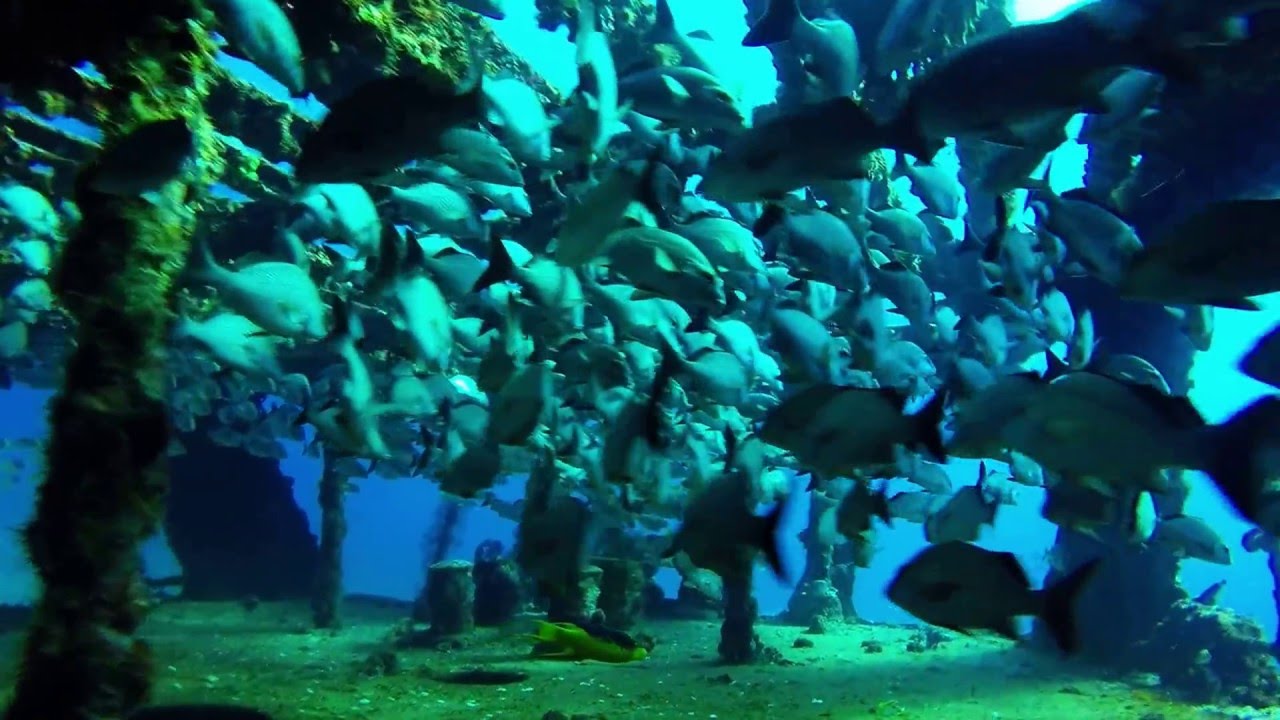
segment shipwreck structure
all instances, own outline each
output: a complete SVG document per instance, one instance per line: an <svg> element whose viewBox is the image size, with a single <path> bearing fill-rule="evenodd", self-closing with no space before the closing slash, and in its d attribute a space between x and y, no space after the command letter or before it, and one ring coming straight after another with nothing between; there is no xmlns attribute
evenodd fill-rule
<svg viewBox="0 0 1280 720"><path fill-rule="evenodd" d="M121 5L79 0L13 0L0 33L0 81L6 103L0 109L0 173L47 195L73 199L80 218L63 247L53 281L60 311L36 328L71 347L51 411L51 434L35 517L23 532L27 553L44 587L28 633L18 685L5 717L11 720L121 716L149 700L152 656L138 633L148 604L136 549L165 519L170 471L166 352L169 325L179 300L178 279L194 238L206 239L220 257L244 254L235 239L246 229L269 227L294 191L291 179L276 163L295 157L301 136L315 125L289 102L275 98L233 75L215 60L216 19L203 0L144 0ZM286 5L306 56L307 87L322 101L333 101L370 77L431 65L459 76L465 63L463 37L491 34L475 17L441 0L409 0L395 6L350 0L326 0ZM200 172L171 204L102 196L76 180L101 147L95 139L49 119L72 118L93 127L109 140L148 120L185 116L197 136ZM342 535L340 491L325 485L322 553L302 535L289 553L294 572L320 575L303 583L278 577L276 589L212 576L181 538L214 542L199 551L206 555L265 539L210 532L182 511L184 499L200 492L200 479L185 476L165 523L201 594L216 596L248 590L265 596L308 594L316 581L316 623L337 623L335 562ZM549 92L524 63L490 37L487 54L491 70L507 68ZM241 501L272 504L280 483L267 482ZM203 190L217 183L235 192L210 195Z"/></svg>
<svg viewBox="0 0 1280 720"><path fill-rule="evenodd" d="M152 659L139 631L147 605L135 549L165 521L171 537L194 537L228 553L250 538L201 534L181 508L202 484L194 469L168 461L167 374L163 356L172 310L181 299L176 280L194 238L203 239L224 259L254 251L243 242L273 224L295 189L280 164L292 159L315 121L234 75L216 61L215 20L204 0L9 0L0 34L0 82L10 103L0 107L0 173L48 195L74 199L80 219L62 248L54 282L61 311L37 329L62 338L68 354L51 413L52 434L35 517L23 532L26 549L44 589L31 617L19 681L7 720L121 716L149 699ZM1280 118L1276 79L1280 73L1280 14L1270 10L1257 18L1255 38L1235 46L1207 49L1202 59L1210 77L1195 94L1172 89L1161 99L1161 112L1114 146L1094 148L1089 185L1131 215L1144 235L1153 238L1168 219L1212 199L1273 190L1280 146L1259 143ZM1276 700L1275 666L1260 659L1270 643L1239 642L1232 633L1247 625L1223 610L1194 607L1176 583L1176 563L1165 554L1135 551L1114 560L1083 600L1081 624L1087 653L1097 661L1161 672L1152 657L1189 657L1195 668L1170 680L1190 692L1259 704ZM486 35L489 71L509 70L529 80L549 101L558 99L525 63L506 51L478 19L441 0L283 2L306 55L307 88L329 103L369 78L430 65L461 74L467 36ZM77 181L79 170L98 153L99 143L48 119L72 117L115 139L148 119L186 116L196 132L201 161L194 191L219 184L235 194L191 193L199 213L179 213L180 203L168 205L101 196ZM344 488L335 481L323 484L325 517L319 549L309 535L292 531L286 555L302 577L281 578L275 591L239 581L221 585L178 547L191 578L210 578L201 593L314 596L316 623L337 624ZM1176 392L1185 390L1191 350L1162 310L1122 302L1105 288L1083 282L1064 287L1073 304L1094 307L1101 339L1114 349L1144 357L1160 369ZM572 571L555 597L557 613L576 619L599 603L613 616L633 622L644 579L653 574L639 559L610 557ZM967 38L1008 25L1006 7L996 0L964 0L910 50L910 60L924 66ZM611 0L602 10L622 66L649 53L671 62L674 50L646 42L653 11L647 0ZM722 656L741 663L759 656L752 630L757 608L743 576L725 584ZM853 563L812 547L809 589L827 612L847 615ZM802 0L806 14L836 13L854 25L861 47L872 48L889 16L891 2ZM870 64L860 97L878 113L901 98L900 66ZM795 103L802 61L783 43L770 48L782 82L779 107ZM1056 550L1065 572L1098 554L1091 540L1063 530ZM577 5L571 0L537 0L542 25L572 24ZM279 483L243 490L244 503L283 503ZM751 20L762 14L766 0L746 0ZM171 471L184 474L168 503ZM1191 637L1201 648L1168 647ZM220 449L219 465L239 452ZM514 600L494 615L514 613ZM1143 156L1136 169L1122 159Z"/></svg>

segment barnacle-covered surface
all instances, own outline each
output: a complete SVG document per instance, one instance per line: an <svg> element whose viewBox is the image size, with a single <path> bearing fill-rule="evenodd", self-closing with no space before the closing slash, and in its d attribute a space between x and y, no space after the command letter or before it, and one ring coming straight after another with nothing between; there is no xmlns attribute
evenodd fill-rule
<svg viewBox="0 0 1280 720"><path fill-rule="evenodd" d="M322 102L330 103L344 96L361 83L382 75L420 72L425 67L441 68L456 79L464 76L469 62L468 49L472 43L478 44L489 72L508 71L531 82L545 96L554 97L554 93L537 76L524 60L507 51L478 16L460 9L445 0L336 0L332 2L296 2L286 7L299 37L306 63L308 86Z"/></svg>
<svg viewBox="0 0 1280 720"><path fill-rule="evenodd" d="M295 22L306 58L308 86L323 103L339 99L360 83L384 74L420 72L424 67L441 68L457 79L466 72L468 42L477 42L489 74L509 74L525 79L549 103L559 102L558 94L530 68L526 61L509 51L477 17L440 0L405 0L394 2L333 1L285 5ZM299 150L299 141L317 122L301 114L293 103L276 98L217 64L208 69L206 110L216 134L201 154L216 181L254 200L290 195L293 185L287 173L274 163L291 160ZM98 150L97 144L83 135L56 126L45 118L68 117L98 126L114 91L100 75L81 69L62 68L48 71L46 84L19 91L17 98L31 113L15 107L0 108L0 167L8 176L48 194L71 195L75 169ZM140 77L154 76L160 68L141 61L135 68ZM206 13L199 21L208 28L216 28L216 21ZM222 222L214 212L213 224ZM206 223L207 207L200 218Z"/></svg>
<svg viewBox="0 0 1280 720"><path fill-rule="evenodd" d="M26 640L16 689L6 718L117 717L149 699L153 672L150 646L137 635L148 608L137 546L157 531L169 482L165 456L168 434L164 353L179 274L188 253L195 218L180 202L186 187L170 187L167 197L155 202L102 195L77 181L75 196L82 217L62 252L50 283L63 309L76 321L74 346L50 411L50 434L35 515L23 530L24 545L43 587ZM214 47L198 21L205 11L198 0L188 0L147 8L155 14L141 19L124 10L92 29L109 42L82 47L53 44L25 70L9 75L19 94L42 110L72 110L37 88L58 83L108 138L119 137L144 122L181 115L191 124L205 172L188 180L197 186L220 174L223 164L202 106ZM10 16L38 17L49 25L25 25L33 38L62 28L62 14L45 17L41 8L52 5L70 15L98 15L101 3L28 3ZM72 88L85 74L57 72L83 60L93 62L106 82Z"/></svg>
<svg viewBox="0 0 1280 720"><path fill-rule="evenodd" d="M0 108L3 131L0 135L0 167L6 176L51 195L68 196L72 194L75 174L79 167L98 152L99 144L82 133L70 131L41 116L16 107ZM286 173L276 165L262 161L263 156L257 150L227 138L232 135L243 118L253 116L243 112L230 112L215 104L209 118L211 132L205 134L201 149L201 163L214 180L250 197L260 197L289 192L292 184ZM47 105L32 111L64 110L65 116L100 127L101 107L110 91L98 80L82 74L77 76L80 87L76 95L90 101L89 105L74 103ZM215 93L225 88L230 77L215 66L207 78ZM260 92L240 104L255 111L266 105ZM290 113L289 126L298 132L312 123ZM296 147L296 139L290 137L290 147Z"/></svg>

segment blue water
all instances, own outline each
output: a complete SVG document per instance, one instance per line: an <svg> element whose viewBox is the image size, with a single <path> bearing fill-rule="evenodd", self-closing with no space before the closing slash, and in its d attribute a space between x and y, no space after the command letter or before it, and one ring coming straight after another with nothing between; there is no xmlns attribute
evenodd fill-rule
<svg viewBox="0 0 1280 720"><path fill-rule="evenodd" d="M411 599L422 585L422 541L434 518L440 495L434 484L422 479L385 480L374 478L359 481L359 491L347 497L349 533L344 553L346 591ZM1259 299L1264 310L1252 313L1218 309L1212 350L1198 354L1192 373L1191 399L1210 422L1217 422L1269 390L1234 369L1239 356L1260 336L1280 320L1280 294ZM1184 561L1181 578L1192 594L1219 580L1227 580L1222 603L1255 618L1274 634L1277 620L1271 597L1271 582L1261 555L1246 555L1237 540L1249 528L1226 505L1204 477L1195 477L1186 512L1206 519L1232 547L1234 563L1229 568L1192 560ZM725 45L720 63L734 72L746 106L770 102L776 85L768 51L737 46L747 27L741 0L670 0L681 30L705 29ZM508 19L492 24L505 43L535 63L552 85L566 91L574 85L573 49L564 28L552 33L536 29L532 0L511 1ZM875 621L912 622L911 618L884 600L883 590L893 571L925 543L919 526L901 522L880 533L872 566L857 575L855 602L860 616ZM1003 508L995 529L988 529L980 544L1016 553L1036 581L1047 571L1045 556L1056 529L1038 516L1043 493L1023 487L1016 507ZM6 412L0 414L0 438L45 437L45 392L18 387L4 395ZM478 542L494 537L510 547L514 526L483 507L467 508L447 557L470 559ZM35 592L34 580L14 532L0 533L0 603L30 602ZM16 530L31 513L39 471L39 452L27 452L27 473L11 484L0 484L0 528ZM281 470L296 479L295 496L315 529L321 512L316 501L321 465L294 445ZM1059 191L1080 185L1086 147L1070 144L1055 157L1052 183ZM757 572L757 593L762 614L784 610L790 591L762 569ZM1079 3L1071 0L1023 0L1015 6L1015 19L1022 22L1040 21ZM181 572L161 536L147 543L144 552L149 575L164 576ZM277 97L287 98L284 88L247 63L223 55L224 63ZM800 496L789 509L783 535L799 533L808 515L808 498ZM955 461L948 467L957 484L974 482L977 462ZM788 558L797 577L804 562L799 542L789 541ZM306 114L321 114L324 108L314 99L292 101ZM513 498L521 493L517 480L499 490ZM675 573L668 570L659 575L674 592ZM88 134L94 130L68 121L68 128Z"/></svg>

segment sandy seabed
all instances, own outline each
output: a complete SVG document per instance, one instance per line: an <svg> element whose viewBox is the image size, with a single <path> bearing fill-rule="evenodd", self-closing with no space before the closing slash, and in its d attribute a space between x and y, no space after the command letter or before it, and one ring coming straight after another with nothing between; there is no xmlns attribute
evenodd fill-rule
<svg viewBox="0 0 1280 720"><path fill-rule="evenodd" d="M623 665L529 659L528 620L500 629L481 629L460 649L397 649L395 674L369 676L364 669L369 655L388 648L393 629L404 620L404 608L363 601L344 606L344 627L337 631L309 630L307 606L296 603L265 603L250 611L235 603L176 603L160 606L150 617L144 634L154 645L157 659L156 702L232 702L257 706L280 720L476 720L489 719L538 720L552 710L578 720L689 718L704 720L770 720L872 718L960 720L1176 720L1205 717L1196 707L1099 675L1090 668L1038 655L996 638L953 636L932 650L908 652L917 628L839 623L823 634L809 634L802 628L761 623L758 629L763 642L782 651L783 664L729 667L716 663L718 623L702 621L649 621L639 629L656 637L658 645L649 660ZM450 685L432 679L434 674L473 667L528 672L528 680L501 686ZM22 637L11 632L0 637L0 701L8 698Z"/></svg>

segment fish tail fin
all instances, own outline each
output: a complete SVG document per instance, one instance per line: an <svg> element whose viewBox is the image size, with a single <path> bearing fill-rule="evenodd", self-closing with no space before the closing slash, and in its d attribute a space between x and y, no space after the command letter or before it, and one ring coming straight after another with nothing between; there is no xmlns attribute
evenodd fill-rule
<svg viewBox="0 0 1280 720"><path fill-rule="evenodd" d="M500 282L510 281L514 278L515 264L499 235L494 234L489 237L490 250L487 267L474 283L471 289L472 294Z"/></svg>
<svg viewBox="0 0 1280 720"><path fill-rule="evenodd" d="M671 344L664 339L661 349L661 359L646 407L644 418L644 437L650 448L659 449L665 445L662 430L662 402L669 390L670 383L681 366L681 357Z"/></svg>
<svg viewBox="0 0 1280 720"><path fill-rule="evenodd" d="M1019 188L1028 190L1033 195L1038 194L1049 194L1052 192L1050 184L1050 180L1054 159L1054 155L1050 154L1044 165L1043 174L1039 177L1027 177L1018 183ZM1037 223L1041 219L1037 213ZM1037 210L1032 207L1033 213Z"/></svg>
<svg viewBox="0 0 1280 720"><path fill-rule="evenodd" d="M965 221L963 225L963 238L956 248L957 253L982 252L986 247L985 240L974 230L969 222Z"/></svg>
<svg viewBox="0 0 1280 720"><path fill-rule="evenodd" d="M1042 590L1040 594L1043 602L1039 615L1060 651L1067 655L1078 651L1079 643L1075 618L1075 605L1079 594L1098 569L1101 559L1096 557L1077 568L1055 584Z"/></svg>
<svg viewBox="0 0 1280 720"><path fill-rule="evenodd" d="M1280 396L1265 396L1238 412L1225 422L1210 429L1210 458L1204 469L1219 489L1241 515L1252 522L1257 522L1266 474L1256 465L1254 449L1262 437L1273 432L1280 423Z"/></svg>
<svg viewBox="0 0 1280 720"><path fill-rule="evenodd" d="M201 239L196 241L188 259L185 272L194 282L209 282L225 269L217 262L206 239Z"/></svg>
<svg viewBox="0 0 1280 720"><path fill-rule="evenodd" d="M781 550L778 543L778 531L787 503L786 497L773 507L766 515L762 517L759 526L759 535L755 539L754 544L763 554L774 575L784 583L789 583L787 570L784 564Z"/></svg>
<svg viewBox="0 0 1280 720"><path fill-rule="evenodd" d="M389 203L395 198L396 188L390 185L378 184L366 184L362 186L376 206L380 207Z"/></svg>
<svg viewBox="0 0 1280 720"><path fill-rule="evenodd" d="M903 151L897 148L892 149L893 159L893 167L891 173L891 178L895 179L907 176L907 161Z"/></svg>
<svg viewBox="0 0 1280 720"><path fill-rule="evenodd" d="M1046 361L1046 370L1043 376L1044 380L1048 382L1070 373L1072 369L1068 363L1061 358L1050 348L1044 349L1044 357Z"/></svg>
<svg viewBox="0 0 1280 720"><path fill-rule="evenodd" d="M743 47L761 47L786 41L790 39L795 22L802 16L797 0L771 0L765 13L749 30L742 42Z"/></svg>
<svg viewBox="0 0 1280 720"><path fill-rule="evenodd" d="M941 427L948 398L948 394L944 388L938 390L923 408L914 417L917 427L916 438L918 443L925 448L936 461L944 464L947 460L947 455L941 431Z"/></svg>
<svg viewBox="0 0 1280 720"><path fill-rule="evenodd" d="M364 335L363 325L351 304L342 298L335 298L332 305L333 324L324 341L339 347L349 344L354 347L359 347Z"/></svg>
<svg viewBox="0 0 1280 720"><path fill-rule="evenodd" d="M916 108L909 98L907 102L887 126L882 126L882 132L887 135L882 144L886 147L905 152L916 158L917 165L931 165L938 152L946 145L945 140L930 137L921 129Z"/></svg>
<svg viewBox="0 0 1280 720"><path fill-rule="evenodd" d="M465 76L458 85L457 94L462 95L474 95L478 101L483 102L482 87L484 83L485 66L488 47L488 42L483 35L478 33L472 35L467 43L468 63Z"/></svg>
<svg viewBox="0 0 1280 720"><path fill-rule="evenodd" d="M380 234L378 255L376 261L379 270L386 268L391 270L392 275L397 274L401 263L402 247L404 240L395 226L390 223L385 223Z"/></svg>
<svg viewBox="0 0 1280 720"><path fill-rule="evenodd" d="M648 34L653 41L661 42L672 37L677 33L672 12L668 0L656 0L654 23Z"/></svg>
<svg viewBox="0 0 1280 720"><path fill-rule="evenodd" d="M878 490L874 491L872 508L875 515L881 519L886 525L891 527L893 523L893 516L889 506L889 498L886 491L886 486L881 486Z"/></svg>
<svg viewBox="0 0 1280 720"><path fill-rule="evenodd" d="M760 238L768 234L770 230L786 219L787 211L780 203L771 202L766 204L759 218L752 224L751 231L755 237ZM765 247L765 261L771 261L776 258L777 243Z"/></svg>
<svg viewBox="0 0 1280 720"><path fill-rule="evenodd" d="M691 318L689 323L685 327L683 332L687 333L708 332L710 319L708 310L704 308L699 308Z"/></svg>

